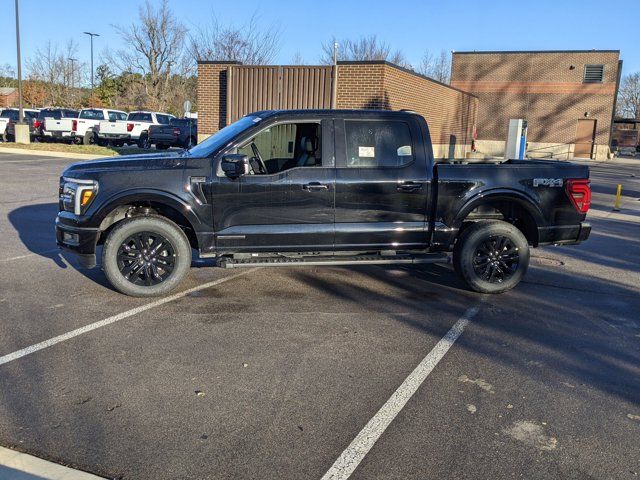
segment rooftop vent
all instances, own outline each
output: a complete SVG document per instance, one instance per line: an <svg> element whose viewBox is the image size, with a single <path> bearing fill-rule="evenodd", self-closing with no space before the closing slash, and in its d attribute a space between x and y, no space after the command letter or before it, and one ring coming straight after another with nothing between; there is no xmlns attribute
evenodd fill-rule
<svg viewBox="0 0 640 480"><path fill-rule="evenodd" d="M604 74L604 65L585 65L583 83L602 83Z"/></svg>

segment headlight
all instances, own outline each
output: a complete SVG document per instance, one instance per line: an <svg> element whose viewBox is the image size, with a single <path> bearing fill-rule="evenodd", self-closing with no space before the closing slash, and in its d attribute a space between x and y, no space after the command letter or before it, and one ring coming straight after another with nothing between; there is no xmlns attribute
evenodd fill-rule
<svg viewBox="0 0 640 480"><path fill-rule="evenodd" d="M62 177L60 182L59 195L62 209L66 211L72 211L77 215L83 215L94 199L98 191L98 183L92 180L66 178Z"/></svg>

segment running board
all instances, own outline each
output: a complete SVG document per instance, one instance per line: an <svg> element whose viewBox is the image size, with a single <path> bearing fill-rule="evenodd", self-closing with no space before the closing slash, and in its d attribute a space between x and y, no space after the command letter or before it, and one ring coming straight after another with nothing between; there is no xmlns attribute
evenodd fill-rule
<svg viewBox="0 0 640 480"><path fill-rule="evenodd" d="M237 259L231 258L222 258L218 260L218 266L224 268L259 267L273 267L308 266L320 266L324 265L333 266L355 265L412 264L443 263L449 262L449 256L443 253L429 253L431 254L405 255L400 254L384 256L380 255L336 256L266 257L253 257Z"/></svg>

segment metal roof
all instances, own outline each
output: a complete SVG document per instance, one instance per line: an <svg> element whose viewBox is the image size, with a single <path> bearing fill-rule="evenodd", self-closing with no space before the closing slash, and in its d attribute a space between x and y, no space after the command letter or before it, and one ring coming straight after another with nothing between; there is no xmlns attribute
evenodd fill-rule
<svg viewBox="0 0 640 480"><path fill-rule="evenodd" d="M0 95L7 96L11 94L16 91L16 88L12 87L0 87Z"/></svg>

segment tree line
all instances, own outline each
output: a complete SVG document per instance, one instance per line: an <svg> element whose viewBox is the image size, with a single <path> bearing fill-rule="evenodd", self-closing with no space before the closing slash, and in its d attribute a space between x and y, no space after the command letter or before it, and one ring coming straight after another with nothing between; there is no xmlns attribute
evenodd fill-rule
<svg viewBox="0 0 640 480"><path fill-rule="evenodd" d="M181 114L184 101L189 99L197 110L197 60L233 60L248 64L262 65L271 63L280 52L282 33L277 25L264 25L256 14L242 25L223 25L214 15L206 24L189 29L179 21L165 0L158 4L147 1L139 9L137 17L130 25L112 25L126 47L114 51L108 48L103 51L94 75L95 85L93 93L89 87L91 74L88 63L78 59L78 43L71 39L61 48L49 41L25 62L26 74L23 84L23 94L26 104L32 106L108 107L124 109L148 109ZM418 64L413 65L401 50L394 48L374 35L350 39L331 39L320 46L320 63L332 64L334 43L338 43L337 60L385 60L447 84L450 80L451 53L447 51L433 52L426 50ZM617 104L617 115L640 118L640 72L625 76L621 83ZM17 86L14 72L7 66L0 66L0 86ZM290 62L297 65L306 63L300 54L296 53Z"/></svg>

